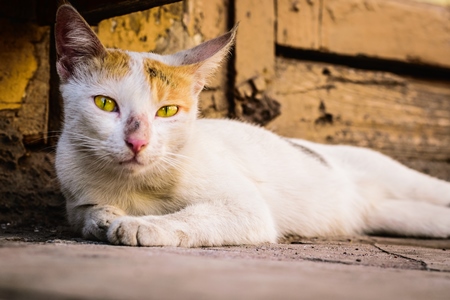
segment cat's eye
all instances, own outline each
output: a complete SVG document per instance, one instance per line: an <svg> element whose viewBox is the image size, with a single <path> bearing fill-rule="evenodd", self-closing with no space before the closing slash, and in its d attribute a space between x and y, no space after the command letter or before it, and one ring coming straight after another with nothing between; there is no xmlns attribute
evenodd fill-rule
<svg viewBox="0 0 450 300"><path fill-rule="evenodd" d="M118 110L117 103L112 99L108 97L99 95L94 97L94 102L96 106L103 110L107 112L115 112Z"/></svg>
<svg viewBox="0 0 450 300"><path fill-rule="evenodd" d="M175 115L178 111L178 106L174 105L167 105L169 106L164 106L159 109L156 114L159 117L171 117Z"/></svg>

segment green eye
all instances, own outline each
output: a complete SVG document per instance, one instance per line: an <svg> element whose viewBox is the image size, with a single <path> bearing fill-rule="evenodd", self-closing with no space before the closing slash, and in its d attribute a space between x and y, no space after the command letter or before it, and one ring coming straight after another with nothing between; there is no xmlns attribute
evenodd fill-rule
<svg viewBox="0 0 450 300"><path fill-rule="evenodd" d="M178 111L178 106L174 105L167 105L169 106L164 106L159 109L156 114L159 117L171 117L175 115Z"/></svg>
<svg viewBox="0 0 450 300"><path fill-rule="evenodd" d="M96 106L103 110L107 112L115 112L118 110L117 103L112 99L105 96L95 96L94 99Z"/></svg>

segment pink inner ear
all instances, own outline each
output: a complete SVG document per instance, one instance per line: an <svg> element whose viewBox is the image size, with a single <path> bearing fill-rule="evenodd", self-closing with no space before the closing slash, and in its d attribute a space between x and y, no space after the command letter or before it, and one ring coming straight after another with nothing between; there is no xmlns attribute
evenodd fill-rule
<svg viewBox="0 0 450 300"><path fill-rule="evenodd" d="M217 38L210 40L199 45L191 49L186 51L183 60L183 65L195 64L206 60L213 56L230 43L234 37L236 31L231 31Z"/></svg>
<svg viewBox="0 0 450 300"><path fill-rule="evenodd" d="M59 57L57 69L62 79L66 79L71 75L74 65L78 59L86 57L93 57L103 55L106 51L100 41L83 18L78 13L71 5L62 5L58 10L56 18L55 31L55 37L57 53Z"/></svg>
<svg viewBox="0 0 450 300"><path fill-rule="evenodd" d="M193 89L194 94L197 95L202 91L206 83L205 80L201 79L197 79L194 84Z"/></svg>
<svg viewBox="0 0 450 300"><path fill-rule="evenodd" d="M58 60L57 65L57 72L61 79L66 80L69 78L72 72L72 70L68 70L67 67L71 64L65 63L64 62L65 58L62 58Z"/></svg>

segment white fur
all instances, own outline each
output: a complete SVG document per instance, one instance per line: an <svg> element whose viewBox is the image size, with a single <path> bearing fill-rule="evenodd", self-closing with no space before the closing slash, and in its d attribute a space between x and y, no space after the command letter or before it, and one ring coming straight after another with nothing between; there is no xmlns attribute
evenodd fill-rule
<svg viewBox="0 0 450 300"><path fill-rule="evenodd" d="M182 111L170 118L156 118L155 113L163 105L171 104L172 99L153 99L144 74L142 59L148 57L172 65L184 64L182 59L189 51L171 56L128 52L131 58L131 71L125 78L106 80L97 74L80 74L66 78L61 87L65 108L64 128L57 148L56 167L62 190L66 196L69 221L84 237L108 241L115 244L134 245L210 246L275 242L284 235L293 234L307 237L345 235L380 232L403 235L445 238L450 236L450 194L450 184L409 169L389 158L371 150L347 146L327 146L296 139L288 140L259 127L230 120L196 120L196 110ZM121 164L135 155L125 144L123 128L129 116L137 113L145 115L149 124L150 137L149 144L135 157L139 164ZM202 57L203 62L198 75L201 83L227 52L232 41L228 41L221 50L209 57ZM106 95L116 100L120 108L120 113L108 113L97 108L93 101L93 95ZM191 97L197 98L194 87Z"/></svg>

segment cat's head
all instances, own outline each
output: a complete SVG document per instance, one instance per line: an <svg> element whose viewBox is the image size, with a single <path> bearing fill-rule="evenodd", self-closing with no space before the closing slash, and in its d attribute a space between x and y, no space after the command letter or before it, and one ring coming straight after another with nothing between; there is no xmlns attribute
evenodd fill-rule
<svg viewBox="0 0 450 300"><path fill-rule="evenodd" d="M198 96L205 84L207 79L227 54L234 41L235 30L193 48L170 55L132 52L122 50L106 49L85 21L71 5L64 5L59 8L56 19L55 31L56 47L58 56L57 69L61 82L61 91L64 101L64 128L65 142L85 156L87 162L96 161L96 166L110 167L128 171L132 174L147 170L170 160L170 156L176 156L189 137L193 122L197 115Z"/></svg>

